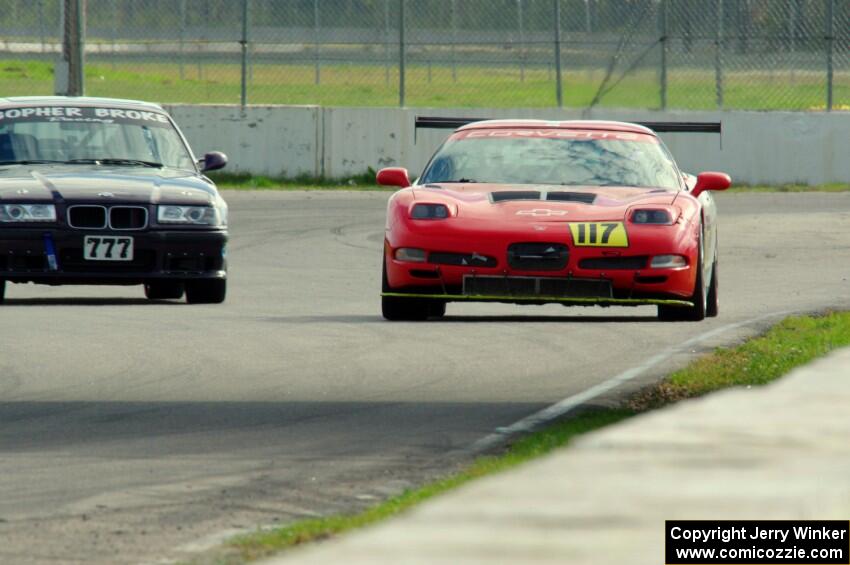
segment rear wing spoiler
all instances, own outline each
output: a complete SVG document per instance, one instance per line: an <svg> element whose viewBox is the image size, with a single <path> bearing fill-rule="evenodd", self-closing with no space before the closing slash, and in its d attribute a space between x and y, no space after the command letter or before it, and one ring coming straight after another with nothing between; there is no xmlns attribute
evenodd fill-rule
<svg viewBox="0 0 850 565"><path fill-rule="evenodd" d="M722 134L722 122L631 122L648 128L658 133L672 132L681 133L713 133ZM436 129L455 129L474 122L483 121L492 118L466 118L444 117L431 117L415 116L415 131L421 128Z"/></svg>

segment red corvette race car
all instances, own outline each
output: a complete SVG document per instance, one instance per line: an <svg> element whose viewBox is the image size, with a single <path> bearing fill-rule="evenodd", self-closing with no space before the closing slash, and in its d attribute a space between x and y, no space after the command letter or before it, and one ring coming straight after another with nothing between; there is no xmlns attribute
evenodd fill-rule
<svg viewBox="0 0 850 565"><path fill-rule="evenodd" d="M656 305L661 320L699 320L718 314L718 288L716 208L710 191L727 189L732 182L726 174L708 171L695 177L682 173L655 131L720 132L720 124L653 123L643 125L608 121L462 120L443 118L417 118L417 127L449 127L455 129L412 185L405 168L383 168L377 175L378 184L402 187L389 200L384 247L382 313L387 320L421 320L444 315L447 302L502 302L524 304L560 303L566 305Z"/></svg>

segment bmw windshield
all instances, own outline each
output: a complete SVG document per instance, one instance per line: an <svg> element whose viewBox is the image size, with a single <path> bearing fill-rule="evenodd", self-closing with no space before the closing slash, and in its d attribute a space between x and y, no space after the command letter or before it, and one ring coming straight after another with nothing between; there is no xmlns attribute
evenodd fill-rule
<svg viewBox="0 0 850 565"><path fill-rule="evenodd" d="M554 129L545 130L527 129L508 129L480 130L473 129L457 132L439 149L417 183L450 183L550 184L556 185L645 187L676 190L680 188L676 167L663 145L653 136L635 133Z"/></svg>
<svg viewBox="0 0 850 565"><path fill-rule="evenodd" d="M180 136L166 115L160 112L103 107L40 106L41 107L0 108L0 165L65 163L72 164L97 164L158 167L162 166L183 169L195 169L192 157Z"/></svg>

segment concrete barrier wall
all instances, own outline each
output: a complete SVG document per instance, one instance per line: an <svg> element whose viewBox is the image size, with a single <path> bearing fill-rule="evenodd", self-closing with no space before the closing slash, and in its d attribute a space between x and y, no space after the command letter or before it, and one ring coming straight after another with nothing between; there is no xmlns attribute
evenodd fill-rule
<svg viewBox="0 0 850 565"><path fill-rule="evenodd" d="M313 175L321 168L322 134L320 127L322 110L315 106L263 106L251 107L243 112L239 106L176 105L165 107L178 124L198 157L208 151L221 150L229 156L228 172L247 172L255 174L295 176L301 174Z"/></svg>
<svg viewBox="0 0 850 565"><path fill-rule="evenodd" d="M297 176L301 174L337 178L363 173L368 167L407 166L414 177L419 174L430 156L448 134L448 130L421 130L415 134L413 124L415 115L503 118L576 119L608 119L630 121L722 121L724 134L662 134L663 139L685 171L721 170L730 173L740 183L801 183L850 182L850 113L748 112L665 112L632 110L482 109L324 108L314 106L252 106L243 111L238 106L196 106L176 105L168 107L198 155L209 150L222 150L230 156L229 171L269 175Z"/></svg>

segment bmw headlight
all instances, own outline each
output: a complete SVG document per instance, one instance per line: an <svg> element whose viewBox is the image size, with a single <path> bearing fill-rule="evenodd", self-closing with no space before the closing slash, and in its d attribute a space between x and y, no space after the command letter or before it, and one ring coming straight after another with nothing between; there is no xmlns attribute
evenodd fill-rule
<svg viewBox="0 0 850 565"><path fill-rule="evenodd" d="M56 207L52 204L4 204L0 206L0 222L6 223L25 222L55 222L57 217L56 214Z"/></svg>
<svg viewBox="0 0 850 565"><path fill-rule="evenodd" d="M157 221L161 224L173 224L196 225L217 226L222 225L223 219L217 208L209 206L190 206L158 205Z"/></svg>

